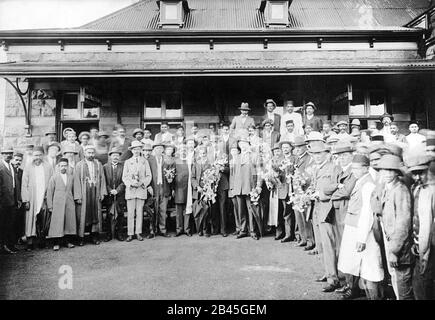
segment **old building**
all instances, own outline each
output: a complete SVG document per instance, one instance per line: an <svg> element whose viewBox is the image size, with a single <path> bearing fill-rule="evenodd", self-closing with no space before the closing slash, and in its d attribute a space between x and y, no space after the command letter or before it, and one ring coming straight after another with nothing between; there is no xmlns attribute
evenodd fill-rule
<svg viewBox="0 0 435 320"><path fill-rule="evenodd" d="M361 0L297 0L289 1L267 0L214 0L162 1L144 0L81 27L70 29L0 31L0 40L8 62L0 64L0 76L9 79L4 114L4 140L17 145L30 141L38 143L47 128L55 126L59 134L68 126L80 131L96 125L109 132L116 123L123 123L130 131L139 126L148 126L155 132L163 119L174 125L184 122L188 130L194 121L203 127L234 117L242 101L248 101L257 120L264 114L263 101L272 97L281 106L288 100L293 100L297 106L313 100L321 116L333 120L360 118L365 128L385 112L391 112L404 130L409 119L420 119L425 127L435 127L435 72L434 50L435 36L432 26L435 19L435 10L431 2L426 0L393 0L389 1Z"/></svg>

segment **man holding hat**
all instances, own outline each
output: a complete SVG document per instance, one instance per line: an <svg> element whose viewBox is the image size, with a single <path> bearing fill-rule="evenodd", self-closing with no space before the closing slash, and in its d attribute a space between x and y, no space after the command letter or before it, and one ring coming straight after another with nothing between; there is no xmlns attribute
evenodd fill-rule
<svg viewBox="0 0 435 320"><path fill-rule="evenodd" d="M125 201L125 185L122 179L124 168L124 164L119 161L122 154L121 149L115 148L109 152L110 161L103 165L104 174L106 182L107 195L105 199L105 203L107 210L107 216L106 220L110 231L104 241L109 241L117 237L119 241L124 241L123 228L124 209Z"/></svg>
<svg viewBox="0 0 435 320"><path fill-rule="evenodd" d="M413 290L416 300L435 300L434 282L435 278L435 248L434 237L435 201L435 177L433 173L428 170L430 162L434 159L423 153L412 155L407 164L412 173L415 181L413 188L413 243L411 251L415 257L415 264L413 268L413 275L412 280L413 286Z"/></svg>
<svg viewBox="0 0 435 320"><path fill-rule="evenodd" d="M48 163L43 161L43 156L44 152L42 147L38 146L33 149L32 159L32 163L26 166L23 173L21 195L23 204L26 210L26 233L28 249L33 249L33 240L44 227L43 222L43 209L45 209L46 196L46 192L50 178L53 174L53 169ZM42 241L45 239L39 239Z"/></svg>
<svg viewBox="0 0 435 320"><path fill-rule="evenodd" d="M101 202L107 194L106 182L103 168L100 162L95 159L95 147L90 145L85 147L84 154L85 158L76 164L74 175L74 199L76 203L77 209L79 245L83 247L85 232L90 232L92 236L92 242L96 245L100 245L99 234L102 229L102 219Z"/></svg>
<svg viewBox="0 0 435 320"><path fill-rule="evenodd" d="M263 129L262 136L262 141L263 143L267 143L270 147L271 148L276 144L278 143L280 135L278 131L273 130L273 121L269 119L267 119L262 122Z"/></svg>
<svg viewBox="0 0 435 320"><path fill-rule="evenodd" d="M263 121L267 119L271 120L273 124L273 130L279 133L280 131L281 120L281 116L279 114L275 113L274 112L277 106L274 100L272 99L267 99L265 103L264 104L264 108L266 109L266 113L263 117Z"/></svg>
<svg viewBox="0 0 435 320"><path fill-rule="evenodd" d="M297 112L295 112L295 107L292 100L288 100L285 105L285 112L281 118L280 135L284 135L287 130L287 122L292 119L294 126L294 131L295 135L303 135L304 131L303 130L303 123L301 114Z"/></svg>
<svg viewBox="0 0 435 320"><path fill-rule="evenodd" d="M56 141L56 130L53 128L52 128L46 132L45 135L47 138L46 142L45 142L42 144L44 151L45 154L47 154L48 147L51 143Z"/></svg>
<svg viewBox="0 0 435 320"><path fill-rule="evenodd" d="M248 115L249 111L251 111L251 110L248 103L246 102L242 102L240 107L239 108L241 115L234 117L231 123L230 128L230 132L237 136L239 135L241 131L246 131L250 125L254 125L255 127L255 122L253 118L249 116Z"/></svg>
<svg viewBox="0 0 435 320"><path fill-rule="evenodd" d="M385 183L380 203L382 208L381 215L382 228L386 253L388 272L390 273L392 285L397 299L402 300L413 299L412 286L412 275L411 268L412 256L411 252L412 240L412 225L411 198L409 190L399 179L403 165L399 156L388 154L384 154L377 165L381 178Z"/></svg>
<svg viewBox="0 0 435 320"><path fill-rule="evenodd" d="M10 254L17 252L14 247L15 241L15 234L14 236L15 225L14 227L19 202L21 202L20 194L17 193L18 189L16 187L18 183L17 175L11 163L13 152L12 148L6 147L1 150L2 161L0 159L0 251Z"/></svg>
<svg viewBox="0 0 435 320"><path fill-rule="evenodd" d="M305 126L309 126L311 127L313 131L321 132L323 125L323 124L322 120L318 117L314 115L314 113L316 109L316 107L313 102L308 102L305 106L305 114L303 120L304 127Z"/></svg>
<svg viewBox="0 0 435 320"><path fill-rule="evenodd" d="M143 209L145 201L147 198L147 189L152 179L152 173L148 161L143 157L141 155L143 145L140 141L136 140L131 143L129 149L132 153L132 157L125 161L122 179L125 185L125 198L127 203L128 217L127 215L128 236L126 240L128 242L132 241L135 234L138 241L144 241L141 235L142 231L143 217Z"/></svg>

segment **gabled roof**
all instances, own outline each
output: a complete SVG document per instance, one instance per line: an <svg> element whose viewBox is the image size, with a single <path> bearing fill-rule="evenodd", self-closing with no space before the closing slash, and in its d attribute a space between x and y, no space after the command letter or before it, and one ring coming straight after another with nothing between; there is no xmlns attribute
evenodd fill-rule
<svg viewBox="0 0 435 320"><path fill-rule="evenodd" d="M431 4L431 0L293 0L289 10L289 22L290 28L302 29L349 28L394 27L403 26L428 9ZM252 30L265 28L263 14L259 10L262 0L188 0L190 11L187 15L184 30ZM150 31L158 29L159 10L155 0L143 0L78 28L79 29L102 31Z"/></svg>

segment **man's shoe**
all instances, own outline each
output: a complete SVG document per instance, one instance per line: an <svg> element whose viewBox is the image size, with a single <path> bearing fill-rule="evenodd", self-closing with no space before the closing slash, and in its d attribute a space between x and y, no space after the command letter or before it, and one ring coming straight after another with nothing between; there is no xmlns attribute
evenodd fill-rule
<svg viewBox="0 0 435 320"><path fill-rule="evenodd" d="M80 246L84 246L84 239L82 239L80 240L78 245Z"/></svg>
<svg viewBox="0 0 435 320"><path fill-rule="evenodd" d="M236 237L236 239L240 239L249 236L245 233L239 233Z"/></svg>
<svg viewBox="0 0 435 320"><path fill-rule="evenodd" d="M338 284L328 284L322 288L322 292L330 293L331 292L335 291L339 286Z"/></svg>
<svg viewBox="0 0 435 320"><path fill-rule="evenodd" d="M317 255L318 253L319 252L315 249L312 250L307 252L309 255Z"/></svg>
<svg viewBox="0 0 435 320"><path fill-rule="evenodd" d="M327 281L327 277L326 276L322 276L322 277L316 279L315 282L326 282Z"/></svg>
<svg viewBox="0 0 435 320"><path fill-rule="evenodd" d="M191 237L192 237L192 233L190 232L186 232L186 236Z"/></svg>
<svg viewBox="0 0 435 320"><path fill-rule="evenodd" d="M311 245L307 245L304 249L304 251L310 251L314 249L315 247L315 245L313 244Z"/></svg>
<svg viewBox="0 0 435 320"><path fill-rule="evenodd" d="M307 243L305 242L297 242L299 243L295 244L295 247L306 247L307 245Z"/></svg>
<svg viewBox="0 0 435 320"><path fill-rule="evenodd" d="M250 236L255 240L259 240L259 236L257 234L254 234Z"/></svg>
<svg viewBox="0 0 435 320"><path fill-rule="evenodd" d="M275 241L283 239L285 236L285 234L281 233L283 234L278 235L280 236L275 236L274 240L277 240Z"/></svg>
<svg viewBox="0 0 435 320"><path fill-rule="evenodd" d="M203 236L203 232L201 231L199 231L198 234L198 236Z"/></svg>
<svg viewBox="0 0 435 320"><path fill-rule="evenodd" d="M136 235L137 240L139 241L143 241L144 240L142 236L138 234L139 235Z"/></svg>
<svg viewBox="0 0 435 320"><path fill-rule="evenodd" d="M227 237L229 235L227 233L223 233L222 235L223 237Z"/></svg>
<svg viewBox="0 0 435 320"><path fill-rule="evenodd" d="M102 241L107 242L108 242L112 240L112 238L113 237L109 236L107 237Z"/></svg>
<svg viewBox="0 0 435 320"><path fill-rule="evenodd" d="M73 248L76 246L73 244L68 242L67 244L67 248Z"/></svg>
<svg viewBox="0 0 435 320"><path fill-rule="evenodd" d="M93 240L93 244L95 245L99 245L102 243L98 240Z"/></svg>
<svg viewBox="0 0 435 320"><path fill-rule="evenodd" d="M147 237L147 239L151 239L155 237L155 234L154 233L150 233Z"/></svg>
<svg viewBox="0 0 435 320"><path fill-rule="evenodd" d="M232 233L233 236L237 236L239 233L240 232L236 231Z"/></svg>
<svg viewBox="0 0 435 320"><path fill-rule="evenodd" d="M358 298L358 296L352 293L352 290L349 290L345 292L341 297L342 300L352 300Z"/></svg>
<svg viewBox="0 0 435 320"><path fill-rule="evenodd" d="M178 237L182 235L184 233L181 232L177 232L175 236L176 237Z"/></svg>
<svg viewBox="0 0 435 320"><path fill-rule="evenodd" d="M206 233L205 236L205 237L209 238L211 236L210 233Z"/></svg>
<svg viewBox="0 0 435 320"><path fill-rule="evenodd" d="M282 243L291 242L291 239L289 238L283 238L280 242Z"/></svg>
<svg viewBox="0 0 435 320"><path fill-rule="evenodd" d="M335 293L343 294L347 292L348 291L350 291L350 288L346 285L342 286L342 287L335 290Z"/></svg>
<svg viewBox="0 0 435 320"><path fill-rule="evenodd" d="M134 239L133 238L132 236L128 236L126 240L126 242L130 242Z"/></svg>
<svg viewBox="0 0 435 320"><path fill-rule="evenodd" d="M167 233L163 233L160 235L167 238L171 237L171 235Z"/></svg>
<svg viewBox="0 0 435 320"><path fill-rule="evenodd" d="M53 247L53 251L59 251L60 247L59 245L54 245Z"/></svg>
<svg viewBox="0 0 435 320"><path fill-rule="evenodd" d="M11 250L8 246L4 245L3 247L3 251L8 254L15 254L16 252Z"/></svg>

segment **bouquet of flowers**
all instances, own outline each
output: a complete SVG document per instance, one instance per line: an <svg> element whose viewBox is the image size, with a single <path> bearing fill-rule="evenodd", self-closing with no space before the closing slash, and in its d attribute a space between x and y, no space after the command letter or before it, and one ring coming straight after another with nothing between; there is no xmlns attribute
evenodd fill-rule
<svg viewBox="0 0 435 320"><path fill-rule="evenodd" d="M251 204L256 205L258 205L260 197L261 191L260 189L260 191L256 188L253 188L249 194L251 202Z"/></svg>
<svg viewBox="0 0 435 320"><path fill-rule="evenodd" d="M284 173L281 169L279 164L273 163L267 166L264 173L263 174L263 178L265 182L268 189L268 190L272 191L272 190L276 189L276 187L282 183L281 178Z"/></svg>
<svg viewBox="0 0 435 320"><path fill-rule="evenodd" d="M212 167L205 170L201 178L202 185L202 190L203 190L201 198L203 201L215 203L216 199L216 193L218 185L218 182L220 178L220 172L217 170L215 166L212 166Z"/></svg>
<svg viewBox="0 0 435 320"><path fill-rule="evenodd" d="M302 212L310 205L312 199L315 192L314 188L311 185L307 187L306 186L309 178L307 174L296 169L294 173L291 177L293 184L293 191L290 196L290 201L289 199L288 204L292 204L293 209Z"/></svg>
<svg viewBox="0 0 435 320"><path fill-rule="evenodd" d="M213 165L219 172L223 172L225 167L228 163L228 157L224 152L222 155L221 153L215 161L214 161Z"/></svg>
<svg viewBox="0 0 435 320"><path fill-rule="evenodd" d="M289 159L285 159L285 157L281 162L280 167L279 165L279 170L283 172L285 175L286 182L290 184L292 182L292 178L294 171L294 166L293 162Z"/></svg>
<svg viewBox="0 0 435 320"><path fill-rule="evenodd" d="M168 183L172 183L175 177L175 168L173 167L169 168L164 168L164 175Z"/></svg>

